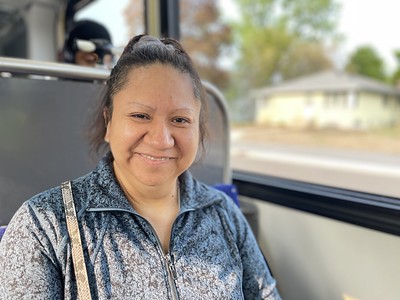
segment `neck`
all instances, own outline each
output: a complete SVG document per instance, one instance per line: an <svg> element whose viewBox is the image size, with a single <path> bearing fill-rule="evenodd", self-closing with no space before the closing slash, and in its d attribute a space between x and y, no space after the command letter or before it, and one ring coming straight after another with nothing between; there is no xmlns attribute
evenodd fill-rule
<svg viewBox="0 0 400 300"><path fill-rule="evenodd" d="M159 187L161 186L156 186L134 185L127 183L123 180L118 180L122 189L128 200L134 209L138 211L143 210L150 209L157 210L158 207L160 210L165 209L169 207L179 207L179 193L178 180L172 183L167 186Z"/></svg>
<svg viewBox="0 0 400 300"><path fill-rule="evenodd" d="M124 178L119 178L116 173L116 177L119 183L130 203L137 213L147 220L153 227L161 243L162 248L165 253L168 252L171 234L172 226L180 210L180 193L178 179L174 180L172 183L161 186L149 186L142 184L133 184Z"/></svg>

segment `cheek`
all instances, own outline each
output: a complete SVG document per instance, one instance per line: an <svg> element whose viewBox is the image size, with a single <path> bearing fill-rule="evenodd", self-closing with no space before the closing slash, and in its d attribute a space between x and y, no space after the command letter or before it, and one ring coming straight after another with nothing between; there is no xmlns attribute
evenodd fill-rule
<svg viewBox="0 0 400 300"><path fill-rule="evenodd" d="M194 155L197 153L200 143L200 139L199 132L198 130L193 130L185 139L185 143L186 149L190 150L190 152L195 152Z"/></svg>
<svg viewBox="0 0 400 300"><path fill-rule="evenodd" d="M133 126L132 123L114 119L114 122L110 122L107 128L105 136L105 141L109 143L114 149L118 148L123 149L121 148L126 148L126 150L136 145L141 141L143 137L146 132L146 128L139 126Z"/></svg>

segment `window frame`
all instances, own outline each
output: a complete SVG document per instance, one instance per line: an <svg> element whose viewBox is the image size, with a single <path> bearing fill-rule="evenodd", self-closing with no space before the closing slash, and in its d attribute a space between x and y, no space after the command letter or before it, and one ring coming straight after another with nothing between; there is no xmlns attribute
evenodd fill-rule
<svg viewBox="0 0 400 300"><path fill-rule="evenodd" d="M283 206L360 226L378 231L400 236L400 199L327 186L286 179L243 171L233 170L233 183L238 189L239 195Z"/></svg>

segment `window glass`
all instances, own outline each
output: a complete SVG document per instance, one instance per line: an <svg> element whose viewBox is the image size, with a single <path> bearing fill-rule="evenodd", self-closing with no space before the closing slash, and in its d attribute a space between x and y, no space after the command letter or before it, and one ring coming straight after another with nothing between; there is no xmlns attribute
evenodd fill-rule
<svg viewBox="0 0 400 300"><path fill-rule="evenodd" d="M261 1L219 0L221 19L229 24L232 36L231 46L221 50L223 66L229 72L229 83L221 86L228 101L232 120L232 165L234 169L263 173L269 175L384 195L400 197L400 193L396 186L400 178L400 43L390 37L397 35L396 29L400 22L395 13L400 10L400 3L388 0L350 1L339 0L321 1Z"/></svg>

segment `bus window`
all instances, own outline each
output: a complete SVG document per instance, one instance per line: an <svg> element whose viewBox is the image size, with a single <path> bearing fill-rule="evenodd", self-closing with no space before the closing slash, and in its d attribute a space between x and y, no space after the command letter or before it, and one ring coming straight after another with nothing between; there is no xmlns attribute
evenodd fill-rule
<svg viewBox="0 0 400 300"><path fill-rule="evenodd" d="M182 0L180 4L180 39L192 57L203 79L214 84L222 90L229 105L232 127L231 141L232 145L231 157L233 170L252 172L381 195L399 197L400 193L396 186L400 173L397 167L400 163L400 93L396 85L399 81L400 55L394 53L399 46L385 38L390 30L394 30L397 17L393 14L398 4L390 2L371 1L360 9L358 3L339 0L326 1L324 5L306 9L301 6L308 2L291 1L283 10L280 1L270 1L252 5L245 1L222 0L218 1L198 1ZM120 45L131 35L143 32L143 1L131 0L120 1L110 7L107 0L92 2L77 14L77 18L94 18L104 23L111 30L116 46ZM372 12L384 8L385 13L374 15L374 22L369 22ZM366 35L365 31L377 33ZM358 25L354 26L354 18Z"/></svg>

